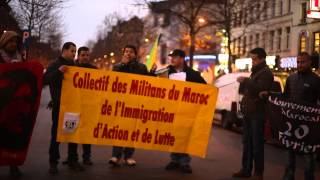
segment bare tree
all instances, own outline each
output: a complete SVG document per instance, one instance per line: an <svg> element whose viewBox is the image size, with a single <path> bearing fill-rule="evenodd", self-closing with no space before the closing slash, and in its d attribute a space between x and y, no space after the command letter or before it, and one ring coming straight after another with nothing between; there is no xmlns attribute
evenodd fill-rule
<svg viewBox="0 0 320 180"><path fill-rule="evenodd" d="M254 29L253 25L258 23L263 26L265 25L261 20L262 15L265 15L268 7L269 0L259 0L261 1L253 0L215 0L215 4L216 8L211 10L208 9L207 11L209 15L216 18L216 24L214 25L223 30L224 34L227 38L227 49L229 56L228 66L229 72L233 72L231 67L232 63L232 55L231 44L238 38L240 38L248 33ZM242 33L235 36L232 32L235 28ZM262 29L255 29L260 31Z"/></svg>
<svg viewBox="0 0 320 180"><path fill-rule="evenodd" d="M57 14L61 9L63 5L66 1L60 0L15 0L18 1L14 4L16 5L15 9L16 13L19 18L20 22L21 25L31 30L32 34L36 34L40 42L43 38L44 39L43 35L50 25L50 23L56 19L58 17L54 14Z"/></svg>
<svg viewBox="0 0 320 180"><path fill-rule="evenodd" d="M219 19L214 18L211 16L209 16L211 9L205 7L212 5L211 4L216 0L167 0L166 2L172 4L161 10L162 11L176 17L177 19L187 27L188 33L190 37L190 45L189 50L190 62L190 66L193 67L193 57L195 52L196 40L197 34L204 29L214 25L218 23L221 23ZM153 9L153 5L159 2L150 2L145 0L144 2L148 5L150 9ZM142 4L141 2L137 4ZM219 22L216 21L219 20Z"/></svg>

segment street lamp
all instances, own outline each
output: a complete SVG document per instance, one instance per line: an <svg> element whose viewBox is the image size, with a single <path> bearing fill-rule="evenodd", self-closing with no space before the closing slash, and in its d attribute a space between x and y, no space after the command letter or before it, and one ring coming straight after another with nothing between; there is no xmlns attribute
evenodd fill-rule
<svg viewBox="0 0 320 180"><path fill-rule="evenodd" d="M104 55L105 60L107 57L107 55Z"/></svg>
<svg viewBox="0 0 320 180"><path fill-rule="evenodd" d="M112 58L114 56L114 52L111 52L110 55Z"/></svg>
<svg viewBox="0 0 320 180"><path fill-rule="evenodd" d="M146 42L144 43L146 43L150 42L149 41L148 37L147 39L146 37L144 41Z"/></svg>

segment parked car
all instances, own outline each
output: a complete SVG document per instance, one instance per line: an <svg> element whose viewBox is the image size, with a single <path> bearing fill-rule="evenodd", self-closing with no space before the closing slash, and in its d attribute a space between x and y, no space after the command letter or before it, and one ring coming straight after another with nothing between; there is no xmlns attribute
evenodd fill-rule
<svg viewBox="0 0 320 180"><path fill-rule="evenodd" d="M236 81L239 76L249 77L251 73L245 72L238 73L232 73L222 76L213 83L219 90L216 107L214 123L220 124L224 128L231 129L235 125L239 127L242 125L242 121L243 115L241 111L240 103L243 96L242 93L243 89L237 81ZM279 77L275 77L272 90L278 92L282 92L284 88L282 81Z"/></svg>

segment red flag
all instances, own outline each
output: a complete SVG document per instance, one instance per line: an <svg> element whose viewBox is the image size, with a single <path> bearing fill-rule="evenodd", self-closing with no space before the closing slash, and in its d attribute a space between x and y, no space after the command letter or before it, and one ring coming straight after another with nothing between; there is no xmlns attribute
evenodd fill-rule
<svg viewBox="0 0 320 180"><path fill-rule="evenodd" d="M41 64L35 61L31 61L29 62L0 64L0 142L0 165L16 165L18 166L23 164L26 158L28 148L33 129L36 119L40 101L42 86L43 68Z"/></svg>

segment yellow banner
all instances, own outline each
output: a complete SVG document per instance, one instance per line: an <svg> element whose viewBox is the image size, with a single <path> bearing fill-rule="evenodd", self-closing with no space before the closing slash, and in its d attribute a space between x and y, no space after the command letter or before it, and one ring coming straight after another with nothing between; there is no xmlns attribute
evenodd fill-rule
<svg viewBox="0 0 320 180"><path fill-rule="evenodd" d="M139 148L172 152L186 153L197 156L205 157L211 130L218 90L214 86L200 84L132 74L98 70L73 67L69 67L63 81L59 119L58 138L58 142L71 142L85 144L110 145Z"/></svg>

